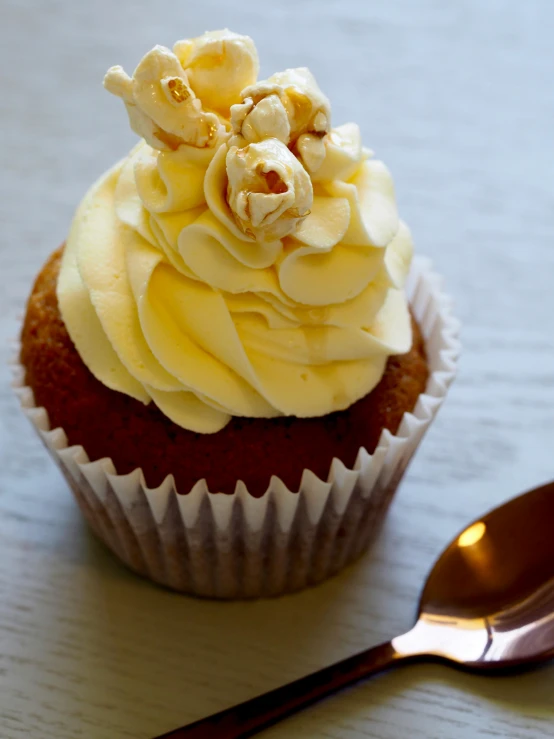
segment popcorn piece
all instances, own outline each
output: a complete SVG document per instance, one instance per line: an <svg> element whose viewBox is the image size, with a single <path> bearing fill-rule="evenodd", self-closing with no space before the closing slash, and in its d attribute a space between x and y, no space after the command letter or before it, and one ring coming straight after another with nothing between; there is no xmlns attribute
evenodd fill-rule
<svg viewBox="0 0 554 739"><path fill-rule="evenodd" d="M323 146L323 158L317 167L308 167L314 181L347 180L352 176L365 160L372 156L372 151L362 146L361 134L358 125L353 123L347 123L331 130L320 142ZM306 153L301 150L301 145L299 139L298 149L303 160L307 165L307 156L313 156L310 150Z"/></svg>
<svg viewBox="0 0 554 739"><path fill-rule="evenodd" d="M119 65L109 69L104 79L104 86L110 92L123 99L129 116L131 128L154 148L162 151L176 150L182 143L199 148L212 146L225 129L216 114L203 110L201 102L196 96L178 59L169 49L156 45L140 62L131 79Z"/></svg>
<svg viewBox="0 0 554 739"><path fill-rule="evenodd" d="M245 143L256 142L267 136L272 136L289 145L294 145L302 134L308 134L316 138L322 138L330 129L330 104L319 88L311 72L306 68L296 68L275 74L267 79L245 88L242 92L242 103L231 108L231 118L235 142L239 143L241 137ZM289 134L283 124L285 116L288 122Z"/></svg>
<svg viewBox="0 0 554 739"><path fill-rule="evenodd" d="M195 39L178 41L174 46L174 52L187 73L187 77L191 87L202 102L203 106L228 116L230 106L240 101L242 90L256 81L259 69L258 55L254 43L250 37L236 34L225 29L220 31L208 32Z"/></svg>
<svg viewBox="0 0 554 739"><path fill-rule="evenodd" d="M319 170L325 159L326 155L326 143L327 135L323 138L313 134L305 133L298 138L296 147L299 156L308 172L313 173Z"/></svg>
<svg viewBox="0 0 554 739"><path fill-rule="evenodd" d="M235 144L239 146L249 143L259 142L267 138L275 138L287 145L290 138L290 125L287 113L278 95L272 94L261 100L256 106L251 98L247 98L242 104L236 104L231 107L231 125L233 130L237 135L230 140L230 145Z"/></svg>
<svg viewBox="0 0 554 739"><path fill-rule="evenodd" d="M270 138L261 142L250 144L243 148L231 146L226 156L226 168L228 180L227 195L228 203L238 225L244 233L260 241L274 241L293 233L302 221L309 213L313 200L313 192L310 177L297 159L290 151L284 143L274 138Z"/></svg>

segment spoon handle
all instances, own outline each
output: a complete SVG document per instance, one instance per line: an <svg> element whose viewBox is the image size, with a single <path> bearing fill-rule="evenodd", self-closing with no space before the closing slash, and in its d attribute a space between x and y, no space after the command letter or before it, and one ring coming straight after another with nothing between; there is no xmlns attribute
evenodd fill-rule
<svg viewBox="0 0 554 739"><path fill-rule="evenodd" d="M223 711L158 737L155 739L242 739L249 737L325 697L363 678L381 671L409 658L409 655L399 654L394 648L391 642L386 642L269 692Z"/></svg>

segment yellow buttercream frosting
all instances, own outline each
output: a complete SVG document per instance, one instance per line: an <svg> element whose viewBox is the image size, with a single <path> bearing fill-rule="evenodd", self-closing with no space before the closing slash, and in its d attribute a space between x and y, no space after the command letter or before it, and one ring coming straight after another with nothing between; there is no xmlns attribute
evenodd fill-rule
<svg viewBox="0 0 554 739"><path fill-rule="evenodd" d="M66 245L58 285L58 300L65 325L83 361L99 381L144 403L154 402L174 423L198 433L214 433L233 417L320 416L346 408L372 390L382 377L388 356L408 351L412 341L409 312L403 286L413 254L409 230L398 218L392 180L387 168L362 146L359 128L353 122L332 129L330 104L307 69L286 70L258 83L258 55L251 39L223 30L177 43L172 51L158 45L143 58L131 78L118 66L108 70L105 88L124 100L132 128L143 138L130 153L95 183L77 209Z"/></svg>

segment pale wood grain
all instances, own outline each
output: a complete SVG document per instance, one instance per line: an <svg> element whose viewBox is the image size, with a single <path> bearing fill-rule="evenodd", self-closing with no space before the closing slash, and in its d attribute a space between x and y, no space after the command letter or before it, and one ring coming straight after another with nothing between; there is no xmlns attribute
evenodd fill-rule
<svg viewBox="0 0 554 739"><path fill-rule="evenodd" d="M3 234L0 250L0 733L1 739L143 739L251 696L410 627L421 580L444 543L470 519L518 491L553 477L554 353L554 238L553 51L554 4L549 0L369 1L297 0L281 3L168 0L160 3L4 0L1 11L0 66L2 70L0 212ZM121 107L100 88L103 72L114 62L131 67L148 47L224 25L252 34L261 50L263 74L300 63L311 66L333 101L335 121L361 120L365 140L390 165L396 180L402 213L414 231L419 252L432 256L455 297L464 323L464 355L459 379L403 486L378 544L359 564L316 590L271 602L224 604L195 601L160 590L126 572L88 533L59 475L26 424L8 390L5 340L14 335L31 279L48 253L64 238L72 211L88 184L133 144ZM554 668L512 679L479 679L432 666L388 674L311 710L268 732L267 737L465 739L554 737Z"/></svg>

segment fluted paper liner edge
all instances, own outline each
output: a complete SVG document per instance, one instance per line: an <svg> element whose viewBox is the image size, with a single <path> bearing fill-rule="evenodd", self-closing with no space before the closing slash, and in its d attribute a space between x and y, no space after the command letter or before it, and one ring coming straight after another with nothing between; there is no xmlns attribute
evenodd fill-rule
<svg viewBox="0 0 554 739"><path fill-rule="evenodd" d="M186 494L178 494L170 474L158 488L147 488L141 469L119 476L110 458L90 462L83 446L68 446L65 432L61 428L51 429L46 409L35 406L32 389L23 385L24 373L18 358L14 363L14 388L21 406L67 480L85 517L96 534L133 570L167 587L197 595L222 598L260 597L294 591L328 578L361 554L374 538L394 493L415 450L437 412L454 377L459 353L459 322L453 317L450 299L442 292L442 282L427 259L415 259L406 288L410 304L424 336L430 373L425 394L421 394L412 413L405 413L396 435L384 430L373 454L360 447L353 470L334 458L326 482L306 468L298 491L290 491L278 477L273 476L263 497L253 497L239 480L233 495L210 492L202 479Z"/></svg>

